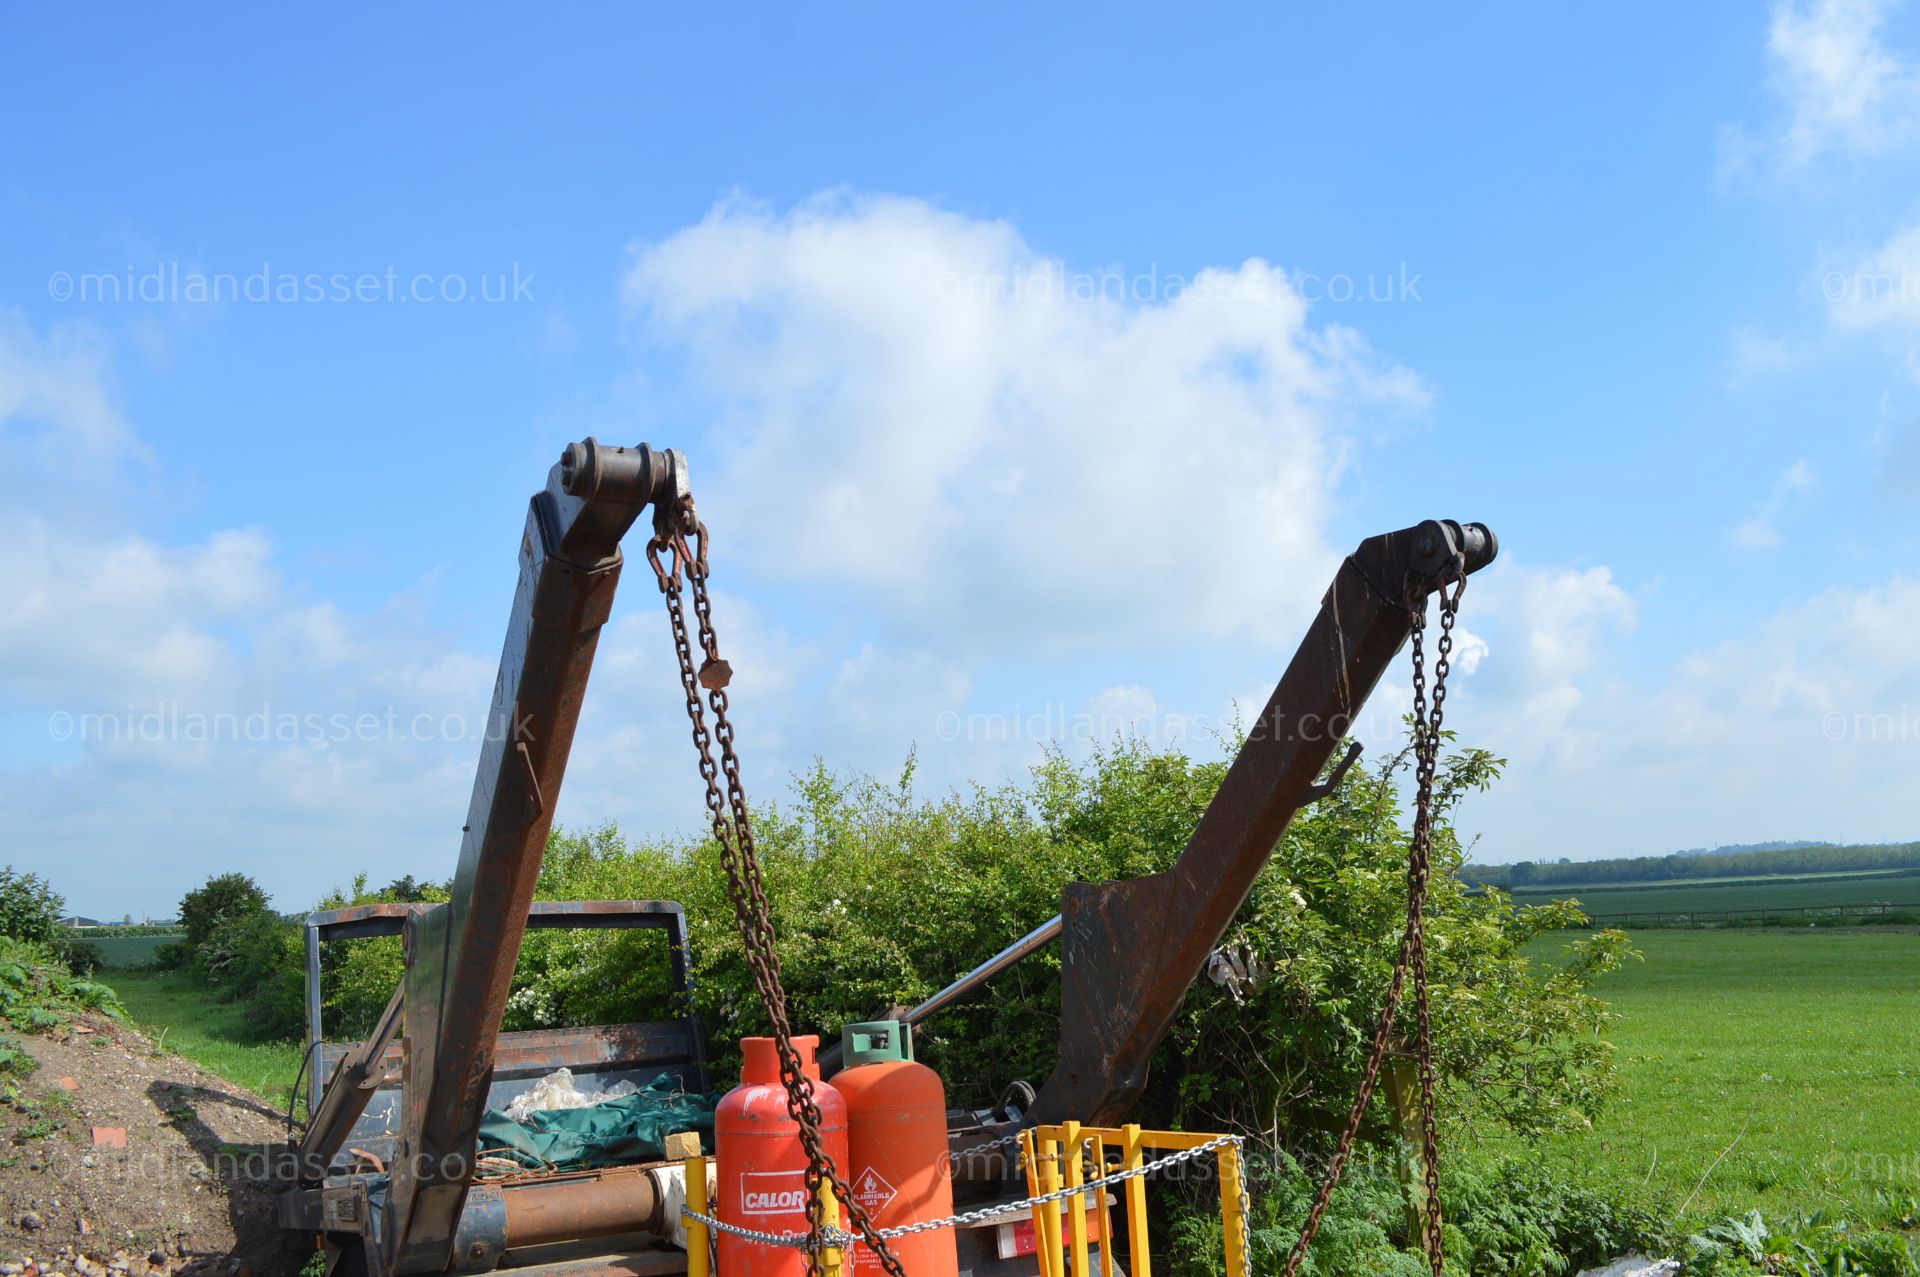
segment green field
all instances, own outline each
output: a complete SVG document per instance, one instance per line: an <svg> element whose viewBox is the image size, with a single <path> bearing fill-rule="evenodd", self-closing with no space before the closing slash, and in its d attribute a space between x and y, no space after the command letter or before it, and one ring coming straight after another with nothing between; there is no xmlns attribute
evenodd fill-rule
<svg viewBox="0 0 1920 1277"><path fill-rule="evenodd" d="M1920 1195L1920 935L1903 929L1650 930L1633 934L1644 959L1607 978L1598 989L1623 1016L1608 1035L1618 1046L1623 1093L1587 1135L1558 1142L1555 1153L1621 1184L1644 1188L1690 1223L1758 1208L1769 1217L1821 1209L1880 1215L1875 1194ZM1539 942L1541 953L1558 953L1559 943Z"/></svg>
<svg viewBox="0 0 1920 1277"><path fill-rule="evenodd" d="M94 938L78 932L79 938L93 944L101 951L103 969L122 970L146 965L152 961L156 950L162 945L179 938L172 935L110 936Z"/></svg>
<svg viewBox="0 0 1920 1277"><path fill-rule="evenodd" d="M1529 883L1510 890L1515 894L1533 897L1635 891L1658 887L1700 886L1705 887L1744 885L1758 882L1777 883L1819 882L1840 879L1865 880L1901 878L1920 878L1920 869L1857 869L1787 874L1752 874L1728 877L1700 877L1629 881L1546 883Z"/></svg>
<svg viewBox="0 0 1920 1277"><path fill-rule="evenodd" d="M183 1055L223 1078L249 1090L279 1107L285 1105L301 1063L301 1045L296 1042L257 1042L248 1034L248 1019L244 1007L219 1001L216 995L180 975L153 971L117 970L108 979L125 1004L133 1022L167 1050Z"/></svg>
<svg viewBox="0 0 1920 1277"><path fill-rule="evenodd" d="M1920 875L1904 874L1899 876L1795 878L1757 878L1697 884L1648 884L1636 887L1613 887L1585 892L1572 888L1527 889L1514 895L1517 902L1537 904L1556 899L1577 898L1592 917L1659 912L1704 912L1817 909L1877 902L1920 909Z"/></svg>

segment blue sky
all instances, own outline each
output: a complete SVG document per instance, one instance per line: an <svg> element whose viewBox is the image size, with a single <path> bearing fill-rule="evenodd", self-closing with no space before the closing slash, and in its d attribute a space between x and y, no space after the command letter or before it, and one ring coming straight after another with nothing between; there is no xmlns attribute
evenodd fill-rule
<svg viewBox="0 0 1920 1277"><path fill-rule="evenodd" d="M1508 778L1462 813L1484 857L1587 856L1772 838L1907 839L1920 835L1903 787L1920 746L1920 599L1912 502L1920 483L1920 18L1910 5L1809 0L1554 12L1532 7L1087 7L577 8L541 15L477 7L355 14L96 15L14 7L1 19L0 518L14 551L0 570L0 851L96 913L163 911L206 872L244 867L293 909L353 873L450 871L476 750L449 725L482 715L504 625L523 504L564 442L586 435L686 449L717 542L752 781L770 795L811 758L890 773L914 747L928 788L1017 775L1049 736L1131 731L1209 751L1211 729L1270 690L1342 551L1364 536L1436 515L1488 521L1504 559L1469 590L1455 727L1513 761ZM648 833L696 828L700 813L655 597L633 578L604 646L561 818ZM295 739L194 740L190 725L221 714ZM1397 672L1370 735L1383 746L1405 695Z"/></svg>

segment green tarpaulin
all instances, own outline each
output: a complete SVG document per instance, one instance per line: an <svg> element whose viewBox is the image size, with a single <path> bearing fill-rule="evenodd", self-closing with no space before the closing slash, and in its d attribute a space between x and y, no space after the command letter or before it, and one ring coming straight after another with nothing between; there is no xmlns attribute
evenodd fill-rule
<svg viewBox="0 0 1920 1277"><path fill-rule="evenodd" d="M711 1151L716 1095L684 1092L675 1078L662 1076L634 1094L582 1108L534 1111L526 1123L516 1121L501 1110L488 1109L480 1128L479 1144L482 1155L509 1157L529 1169L570 1170L665 1160L664 1137L678 1132L699 1132L704 1149Z"/></svg>

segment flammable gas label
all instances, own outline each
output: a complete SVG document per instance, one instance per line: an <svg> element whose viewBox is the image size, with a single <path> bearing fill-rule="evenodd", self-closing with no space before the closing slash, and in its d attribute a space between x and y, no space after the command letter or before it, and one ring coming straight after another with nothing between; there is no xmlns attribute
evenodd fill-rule
<svg viewBox="0 0 1920 1277"><path fill-rule="evenodd" d="M868 1167L857 1175L852 1185L852 1194L855 1201L871 1215L881 1211L897 1194L897 1189L872 1167Z"/></svg>

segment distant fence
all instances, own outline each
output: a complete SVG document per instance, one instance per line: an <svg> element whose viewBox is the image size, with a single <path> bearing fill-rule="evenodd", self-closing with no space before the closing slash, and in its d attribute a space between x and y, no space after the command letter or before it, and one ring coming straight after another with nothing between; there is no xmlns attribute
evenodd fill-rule
<svg viewBox="0 0 1920 1277"><path fill-rule="evenodd" d="M1721 926L1745 923L1760 925L1782 925L1796 920L1816 922L1823 918L1867 917L1909 913L1920 917L1920 905L1901 905L1888 902L1798 907L1760 907L1724 910L1648 910L1620 913L1587 915L1590 923L1610 925L1695 926Z"/></svg>

